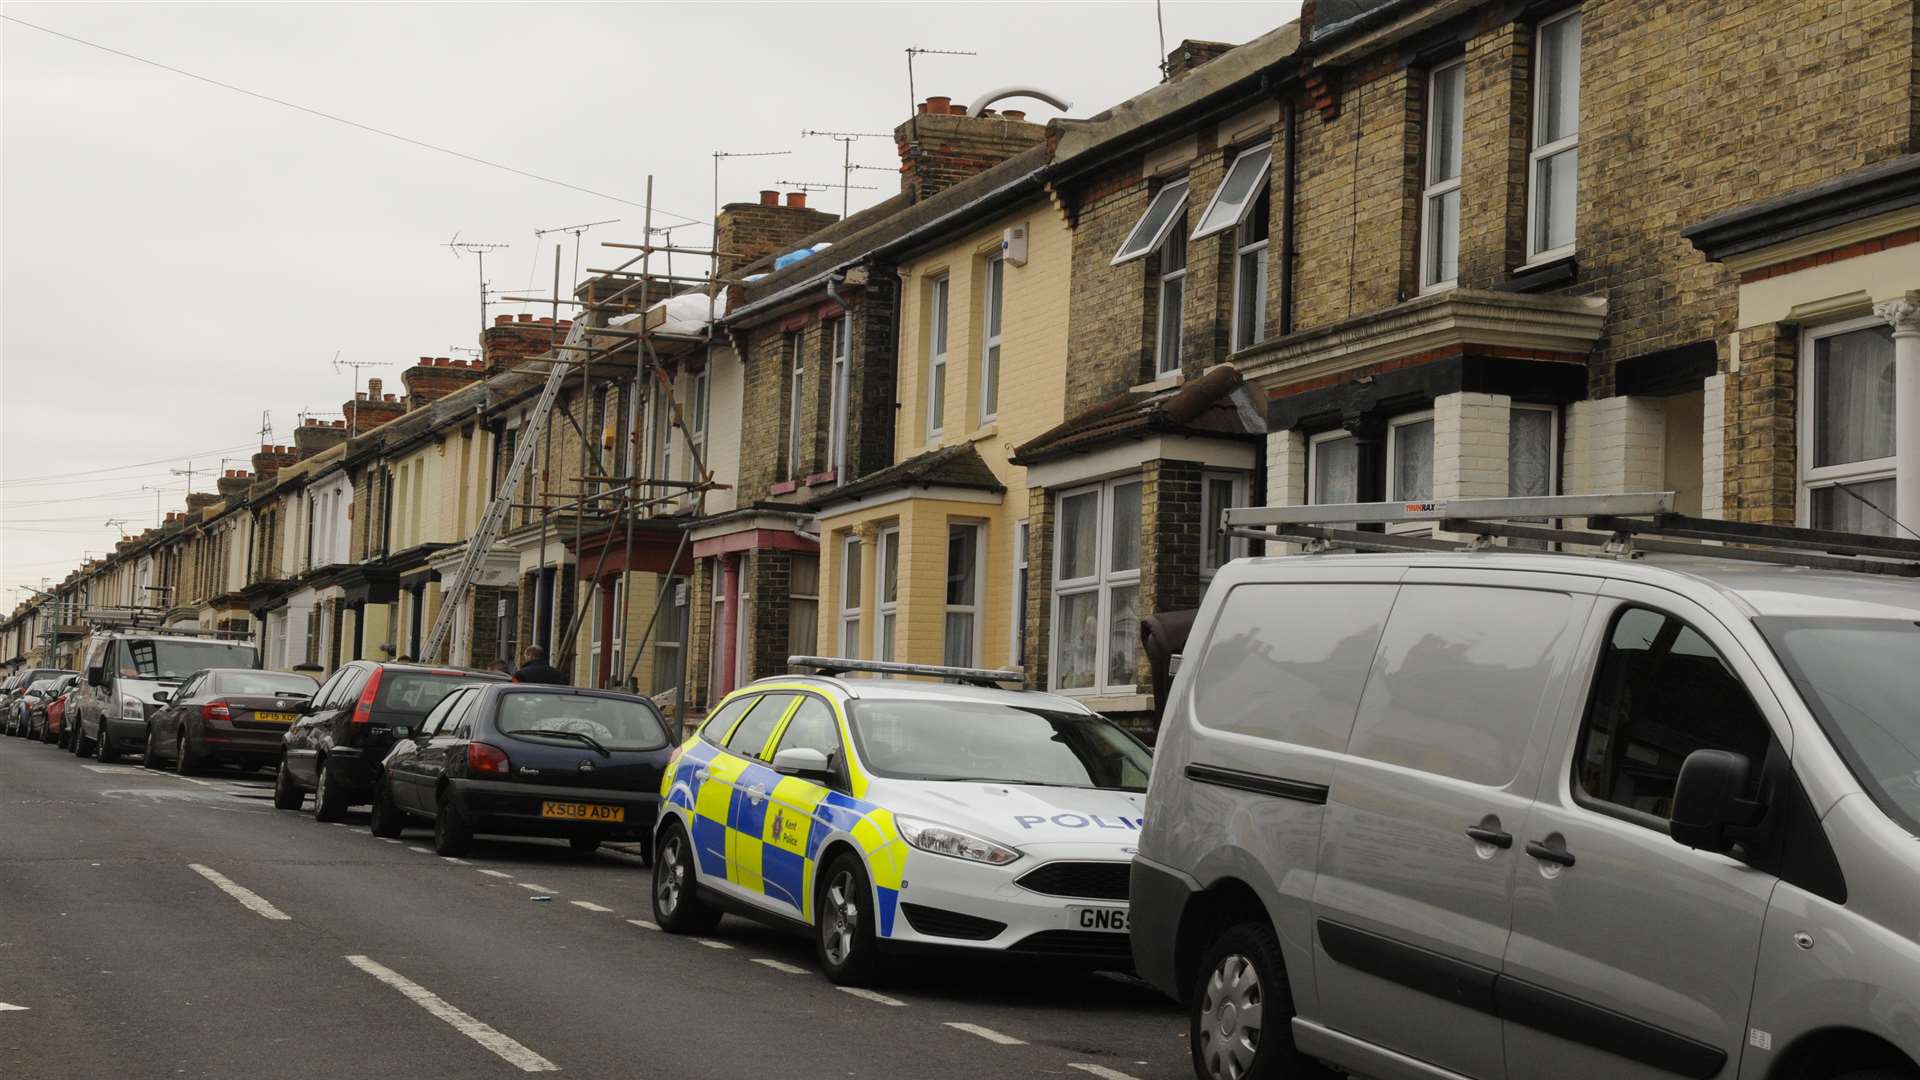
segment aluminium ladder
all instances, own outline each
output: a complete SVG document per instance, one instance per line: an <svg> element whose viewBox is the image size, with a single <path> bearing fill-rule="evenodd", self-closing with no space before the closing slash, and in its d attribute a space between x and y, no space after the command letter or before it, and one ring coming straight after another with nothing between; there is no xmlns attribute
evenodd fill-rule
<svg viewBox="0 0 1920 1080"><path fill-rule="evenodd" d="M555 355L541 395L521 428L532 435L519 441L506 473L472 536L450 582L443 588L442 601L419 658L423 663L436 656L447 646L455 619L481 566L498 538L512 506L519 482L530 466L540 440L538 436L560 394L570 367Z"/></svg>

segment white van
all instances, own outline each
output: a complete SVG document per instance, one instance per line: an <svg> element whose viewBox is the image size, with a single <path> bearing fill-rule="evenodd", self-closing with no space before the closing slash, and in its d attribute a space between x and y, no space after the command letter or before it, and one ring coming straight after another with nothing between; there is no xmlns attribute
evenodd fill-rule
<svg viewBox="0 0 1920 1080"><path fill-rule="evenodd" d="M1194 1066L1201 1077L1324 1076L1322 1062L1373 1078L1917 1078L1920 1059L1920 578L1920 543L1746 527L1739 539L1851 551L1842 556L1703 547L1712 557L1601 558L1496 550L1307 555L1234 561L1215 576L1185 647L1160 733L1131 887L1132 944L1140 975L1189 1006ZM1680 548L1642 534L1707 536L1715 524L1660 514L1614 533L1616 546ZM1393 509L1373 504L1325 509L1325 521L1391 520ZM1231 511L1229 520L1285 524L1286 513ZM1399 515L1460 522L1430 505ZM1741 560L1859 566L1872 573Z"/></svg>

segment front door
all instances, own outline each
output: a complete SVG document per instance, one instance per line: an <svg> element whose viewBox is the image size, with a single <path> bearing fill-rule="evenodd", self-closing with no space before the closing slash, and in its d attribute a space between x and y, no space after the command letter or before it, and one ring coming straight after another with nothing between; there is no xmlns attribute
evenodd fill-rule
<svg viewBox="0 0 1920 1080"><path fill-rule="evenodd" d="M771 791L772 811L765 821L760 849L761 894L770 905L785 915L803 919L810 918L815 832L825 835L826 827L815 830L816 816L830 789L815 781L782 774ZM817 750L838 769L844 755L835 711L824 699L809 695L803 697L779 736L775 752L801 747Z"/></svg>
<svg viewBox="0 0 1920 1080"><path fill-rule="evenodd" d="M1510 1075L1580 1078L1731 1077L1738 1072L1762 924L1777 878L1734 857L1686 848L1666 835L1672 795L1681 763L1694 749L1724 749L1748 756L1756 792L1765 760L1791 751L1791 729L1772 695L1751 696L1745 687L1765 685L1744 651L1712 616L1664 589L1614 582L1592 616L1581 694L1571 694L1540 796L1517 838L1513 926L1500 985Z"/></svg>
<svg viewBox="0 0 1920 1080"><path fill-rule="evenodd" d="M1314 899L1314 967L1321 1021L1338 1032L1474 1078L1557 1074L1506 1069L1493 992L1509 930L1513 867L1522 856L1517 841L1539 781L1547 743L1597 584L1593 579L1556 575L1560 590L1537 587L1545 575L1449 570L1444 577L1418 569L1408 572L1379 641L1347 750L1329 786Z"/></svg>

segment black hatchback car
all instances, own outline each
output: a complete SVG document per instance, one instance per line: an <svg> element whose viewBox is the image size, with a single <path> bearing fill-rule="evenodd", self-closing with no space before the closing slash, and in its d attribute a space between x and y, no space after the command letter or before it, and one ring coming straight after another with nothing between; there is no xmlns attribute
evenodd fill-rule
<svg viewBox="0 0 1920 1080"><path fill-rule="evenodd" d="M321 686L285 735L274 790L274 804L278 809L299 810L308 791L314 792L314 816L321 821L340 821L349 806L370 802L383 760L396 742L408 738L452 690L473 682L507 681L504 675L403 663L354 661L340 668Z"/></svg>
<svg viewBox="0 0 1920 1080"><path fill-rule="evenodd" d="M410 817L434 822L436 852L454 857L468 851L475 832L566 838L577 851L590 852L606 839L636 839L647 852L657 815L662 777L672 752L666 726L659 709L647 698L614 692L541 685L478 685L461 688L440 704L413 735L388 754L373 800L371 832L382 837L397 837Z"/></svg>
<svg viewBox="0 0 1920 1080"><path fill-rule="evenodd" d="M190 776L210 765L230 763L249 769L273 766L279 762L286 732L298 718L298 711L319 689L313 678L302 674L239 668L214 668L192 673L176 690L158 690L154 696L160 707L148 718L148 732L143 764L156 770L169 760L178 773Z"/></svg>

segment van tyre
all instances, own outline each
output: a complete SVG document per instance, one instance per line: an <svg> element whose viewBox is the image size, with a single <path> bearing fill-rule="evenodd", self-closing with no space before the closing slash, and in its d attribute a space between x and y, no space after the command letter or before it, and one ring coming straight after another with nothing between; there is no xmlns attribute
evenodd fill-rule
<svg viewBox="0 0 1920 1080"><path fill-rule="evenodd" d="M436 854L451 857L465 856L471 849L473 834L470 824L461 813L447 792L440 794L435 821L434 845Z"/></svg>
<svg viewBox="0 0 1920 1080"><path fill-rule="evenodd" d="M654 921L664 931L675 934L702 935L710 933L718 926L722 913L703 902L698 895L696 867L692 843L686 830L676 821L668 824L660 834L657 856L653 866L652 901Z"/></svg>
<svg viewBox="0 0 1920 1080"><path fill-rule="evenodd" d="M117 761L120 755L118 750L113 744L110 736L106 730L103 721L98 737L95 741L95 757L102 763L111 763Z"/></svg>
<svg viewBox="0 0 1920 1080"><path fill-rule="evenodd" d="M1233 926L1219 936L1200 962L1196 983L1189 997L1191 1053L1196 1076L1208 1080L1330 1080L1336 1075L1294 1047L1291 1026L1294 1010L1278 939L1271 926L1251 921Z"/></svg>
<svg viewBox="0 0 1920 1080"><path fill-rule="evenodd" d="M369 829L373 836L390 839L400 838L404 828L404 819L399 809L394 805L389 787L384 778L376 783L369 820Z"/></svg>
<svg viewBox="0 0 1920 1080"><path fill-rule="evenodd" d="M279 764L276 773L273 797L273 804L276 809L297 811L301 809L304 801L304 792L294 784L286 763L284 757Z"/></svg>
<svg viewBox="0 0 1920 1080"><path fill-rule="evenodd" d="M845 850L832 860L821 878L815 906L815 940L817 957L825 975L835 984L860 987L878 980L883 968L877 942L875 904L869 878L859 857Z"/></svg>
<svg viewBox="0 0 1920 1080"><path fill-rule="evenodd" d="M346 792L328 778L326 759L316 759L316 787L314 791L314 817L318 822L332 823L344 820L348 804Z"/></svg>

